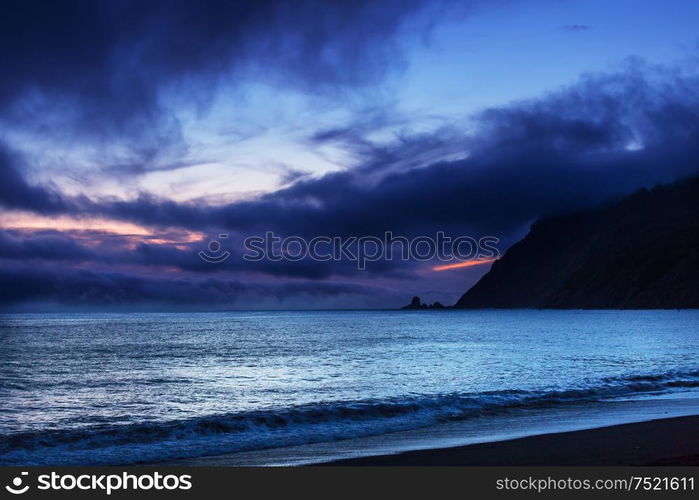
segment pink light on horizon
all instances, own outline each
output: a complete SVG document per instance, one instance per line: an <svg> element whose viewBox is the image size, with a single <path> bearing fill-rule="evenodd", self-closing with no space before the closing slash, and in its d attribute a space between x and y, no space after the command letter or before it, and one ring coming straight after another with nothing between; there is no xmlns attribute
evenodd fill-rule
<svg viewBox="0 0 699 500"><path fill-rule="evenodd" d="M498 259L493 258L489 259L484 259L464 261L451 264L449 264L432 267L432 270L439 272L459 268L464 268L477 266L494 262L494 261Z"/></svg>

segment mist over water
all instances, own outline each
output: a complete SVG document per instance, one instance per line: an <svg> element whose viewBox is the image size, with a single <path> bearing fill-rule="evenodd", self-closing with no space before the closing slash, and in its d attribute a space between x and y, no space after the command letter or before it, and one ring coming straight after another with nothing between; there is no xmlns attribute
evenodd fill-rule
<svg viewBox="0 0 699 500"><path fill-rule="evenodd" d="M421 427L445 421L639 395L654 397L699 388L699 344L697 340L698 311L518 311L411 312L373 311L102 314L7 314L0 317L0 464L127 464L324 441Z"/></svg>

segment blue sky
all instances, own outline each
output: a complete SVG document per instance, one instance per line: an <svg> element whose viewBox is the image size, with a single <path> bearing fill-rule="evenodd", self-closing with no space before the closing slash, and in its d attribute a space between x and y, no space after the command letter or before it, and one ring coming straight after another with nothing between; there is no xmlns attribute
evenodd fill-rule
<svg viewBox="0 0 699 500"><path fill-rule="evenodd" d="M444 112L462 113L504 103L513 99L530 98L572 82L583 73L613 70L628 57L637 56L655 64L696 57L697 39L696 21L699 17L699 3L688 1L593 1L559 1L507 2L497 6L483 7L465 18L450 20L434 30L431 43L416 50L414 62L400 83L400 94L407 106L435 107Z"/></svg>

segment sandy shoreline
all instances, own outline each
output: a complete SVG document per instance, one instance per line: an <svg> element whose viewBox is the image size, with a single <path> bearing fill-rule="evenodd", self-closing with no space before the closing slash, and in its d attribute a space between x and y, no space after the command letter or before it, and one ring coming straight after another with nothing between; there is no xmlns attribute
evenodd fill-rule
<svg viewBox="0 0 699 500"><path fill-rule="evenodd" d="M411 451L398 454L353 458L318 464L324 466L577 466L652 465L699 465L699 416L688 416L617 425L585 430L538 435L523 438L449 448Z"/></svg>

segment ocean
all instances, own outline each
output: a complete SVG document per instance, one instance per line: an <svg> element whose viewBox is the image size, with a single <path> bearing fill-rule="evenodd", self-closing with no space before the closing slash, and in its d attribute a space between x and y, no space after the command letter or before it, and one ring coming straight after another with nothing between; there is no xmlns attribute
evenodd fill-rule
<svg viewBox="0 0 699 500"><path fill-rule="evenodd" d="M0 314L0 465L87 465L152 463L316 444L326 451L342 447L342 441L374 436L409 436L441 425L467 434L478 426L481 440L488 439L487 423L506 420L511 427L528 420L546 421L545 415L605 413L606 403L636 401L662 409L668 400L693 400L699 388L699 311L625 311L450 310L444 311L297 311L293 312ZM635 409L623 413L632 420Z"/></svg>

